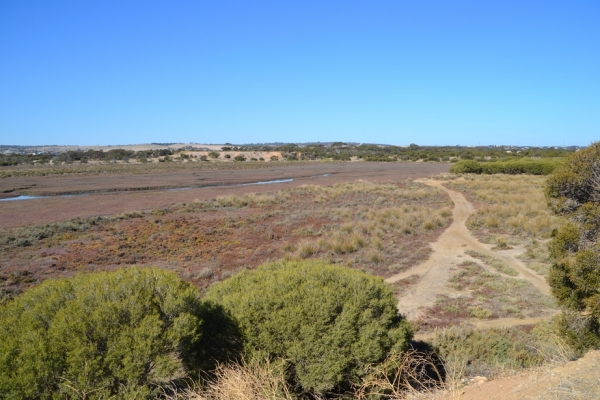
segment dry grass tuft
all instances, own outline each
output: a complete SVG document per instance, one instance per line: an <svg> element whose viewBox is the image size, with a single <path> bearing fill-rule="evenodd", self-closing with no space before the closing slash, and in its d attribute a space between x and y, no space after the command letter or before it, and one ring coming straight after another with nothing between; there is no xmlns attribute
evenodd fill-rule
<svg viewBox="0 0 600 400"><path fill-rule="evenodd" d="M359 400L364 400L376 398L382 398L394 400L406 399L410 396L421 396L434 393L445 388L443 366L431 355L412 349L402 354L394 353L380 364L371 367L371 373L357 390L353 397Z"/></svg>
<svg viewBox="0 0 600 400"><path fill-rule="evenodd" d="M219 366L215 372L215 379L211 380L203 388L190 389L166 396L166 400L292 400L293 398L286 383L283 369L267 361L261 364L255 363L250 364L246 363Z"/></svg>
<svg viewBox="0 0 600 400"><path fill-rule="evenodd" d="M567 379L563 379L560 383L553 385L549 385L542 393L535 397L529 397L533 400L595 400L600 399L600 371L596 370L591 370L584 374L577 376L571 376Z"/></svg>

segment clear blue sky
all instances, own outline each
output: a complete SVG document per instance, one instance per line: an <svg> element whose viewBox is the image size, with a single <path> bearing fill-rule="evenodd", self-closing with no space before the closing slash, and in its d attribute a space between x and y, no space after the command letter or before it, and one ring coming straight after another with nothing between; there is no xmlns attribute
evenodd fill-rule
<svg viewBox="0 0 600 400"><path fill-rule="evenodd" d="M0 0L0 144L78 144L82 145L163 142L223 143L333 141L434 145L457 144L586 145L600 138L600 0L528 1L269 1L59 1Z"/></svg>

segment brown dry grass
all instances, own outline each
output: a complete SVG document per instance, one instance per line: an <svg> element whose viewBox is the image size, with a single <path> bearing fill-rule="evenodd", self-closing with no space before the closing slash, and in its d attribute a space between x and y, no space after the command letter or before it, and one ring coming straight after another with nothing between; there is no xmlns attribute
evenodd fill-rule
<svg viewBox="0 0 600 400"><path fill-rule="evenodd" d="M431 394L445 388L443 367L437 358L431 354L412 349L404 353L392 353L381 363L368 367L369 373L362 384L352 393L347 393L343 398L350 397L361 400L377 398L396 399L419 398L427 394ZM177 391L173 394L165 396L166 400L291 400L295 398L286 382L283 370L277 363L266 362L234 364L226 366L219 366L215 372L215 378L209 380L202 385L197 385L190 389ZM313 394L310 398L320 399Z"/></svg>
<svg viewBox="0 0 600 400"><path fill-rule="evenodd" d="M317 206L314 215L324 219L329 218L337 223L317 229L313 225L293 232L303 238L296 247L288 246L287 259L299 259L311 257L337 257L354 254L352 259L343 261L352 265L385 265L389 273L395 271L388 269L393 265L396 270L403 268L397 263L392 263L393 260L402 259L402 238L421 235L440 230L448 225L451 215L449 202L441 202L439 209L431 209L432 196L442 195L437 189L415 184L409 185L403 188L393 184L360 182L337 185L331 187L307 186L301 188L304 195L310 195ZM367 203L357 199L367 195L373 200ZM335 207L326 207L333 203Z"/></svg>
<svg viewBox="0 0 600 400"><path fill-rule="evenodd" d="M169 162L157 162L141 163L134 161L127 163L121 162L117 163L111 162L92 162L88 164L40 165L25 165L13 167L4 167L0 168L0 178L27 176L53 176L76 175L117 174L131 173L132 174L141 174L185 170L219 170L228 169L232 170L239 169L253 169L273 167L273 165L266 162L259 161L253 162L219 162L201 161L196 159L192 160L184 160ZM307 162L301 161L286 161L277 163L278 167L304 164Z"/></svg>
<svg viewBox="0 0 600 400"><path fill-rule="evenodd" d="M545 388L536 396L527 396L532 400L595 400L600 399L600 371L597 369L590 369L579 375L570 376L563 379L557 384L549 385ZM546 372L550 374L553 372Z"/></svg>
<svg viewBox="0 0 600 400"><path fill-rule="evenodd" d="M485 175L469 176L459 179L450 180L445 184L449 187L464 193L475 203L477 210L470 218L468 222L468 227L481 238L485 239L492 244L498 235L507 234L521 238L547 238L558 223L557 217L553 215L547 206L544 194L545 177L526 175L497 175Z"/></svg>
<svg viewBox="0 0 600 400"><path fill-rule="evenodd" d="M126 214L121 218L100 218L96 224L76 224L75 229L70 229L72 222L56 223L56 229L45 226L0 230L0 290L9 296L48 277L70 276L81 271L104 270L126 265L155 266L175 270L184 278L203 288L243 268L252 268L266 261L281 258L320 258L384 276L409 267L425 258L429 251L428 243L434 240L450 222L450 201L441 190L420 184L374 183L359 181L329 186L305 186L268 193L236 196L226 195L210 200L200 200L185 204L172 205L141 213Z"/></svg>
<svg viewBox="0 0 600 400"><path fill-rule="evenodd" d="M216 377L210 380L200 387L177 392L171 395L165 396L166 400L293 400L286 382L283 369L267 361L263 363L252 363L232 364L227 366L221 365L214 372Z"/></svg>
<svg viewBox="0 0 600 400"><path fill-rule="evenodd" d="M354 399L363 400L378 398L393 399L406 399L410 397L421 396L438 392L446 387L444 367L434 355L411 349L402 354L394 353L389 356L380 364L370 367L370 373L363 383L354 394Z"/></svg>
<svg viewBox="0 0 600 400"><path fill-rule="evenodd" d="M544 195L544 191L546 178L541 176L521 175L496 175L470 175L458 178L454 176L449 178L445 184L450 188L457 190L465 194L474 205L476 210L467 221L468 228L483 242L495 244L494 250L509 250L515 245L525 246L526 252L518 257L540 275L547 275L551 263L546 244L553 229L558 228L559 220L548 208Z"/></svg>

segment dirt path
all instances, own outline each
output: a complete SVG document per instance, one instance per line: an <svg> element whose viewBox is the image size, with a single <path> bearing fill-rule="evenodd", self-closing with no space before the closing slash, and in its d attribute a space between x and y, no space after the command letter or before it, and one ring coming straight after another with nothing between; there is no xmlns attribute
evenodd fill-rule
<svg viewBox="0 0 600 400"><path fill-rule="evenodd" d="M475 210L462 194L444 187L440 181L423 181L423 183L442 189L450 196L455 205L453 212L453 222L435 243L431 245L433 252L430 258L422 264L388 278L387 282L392 283L416 274L420 276L419 280L404 296L399 299L398 308L410 319L414 319L420 316L420 308L425 308L434 304L437 295L442 294L451 295L455 292L446 286L450 276L450 269L465 260L465 250L472 250L483 254L501 259L519 273L515 278L527 280L543 294L550 295L550 289L544 278L528 268L511 254L491 250L492 245L483 244L472 235L466 226L467 217ZM515 319L515 321L506 321L502 326L522 325L524 320Z"/></svg>
<svg viewBox="0 0 600 400"><path fill-rule="evenodd" d="M509 376L473 385L447 392L442 396L434 396L438 400L452 400L456 399L467 400L588 400L600 398L600 372L598 368L600 361L600 351L591 350L582 358L552 368L528 370L513 376Z"/></svg>

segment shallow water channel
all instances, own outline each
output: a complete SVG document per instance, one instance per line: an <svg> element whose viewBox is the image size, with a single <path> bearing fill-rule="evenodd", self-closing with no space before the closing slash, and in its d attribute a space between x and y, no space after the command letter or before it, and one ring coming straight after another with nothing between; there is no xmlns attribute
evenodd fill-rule
<svg viewBox="0 0 600 400"><path fill-rule="evenodd" d="M293 181L295 179L289 178L287 179L279 179L267 181L252 182L248 183L228 185L220 185L198 186L194 186L175 188L166 188L161 190L168 191L173 191L193 189L206 188L211 188L223 186L232 187L240 186L261 185L283 183L288 183ZM84 196L92 193L79 193L77 194L54 195L52 196L37 196L23 195L1 199L0 198L0 202L12 201L29 200L49 198L53 198L62 197L62 198L78 196ZM321 176L326 176L330 174L321 175Z"/></svg>

